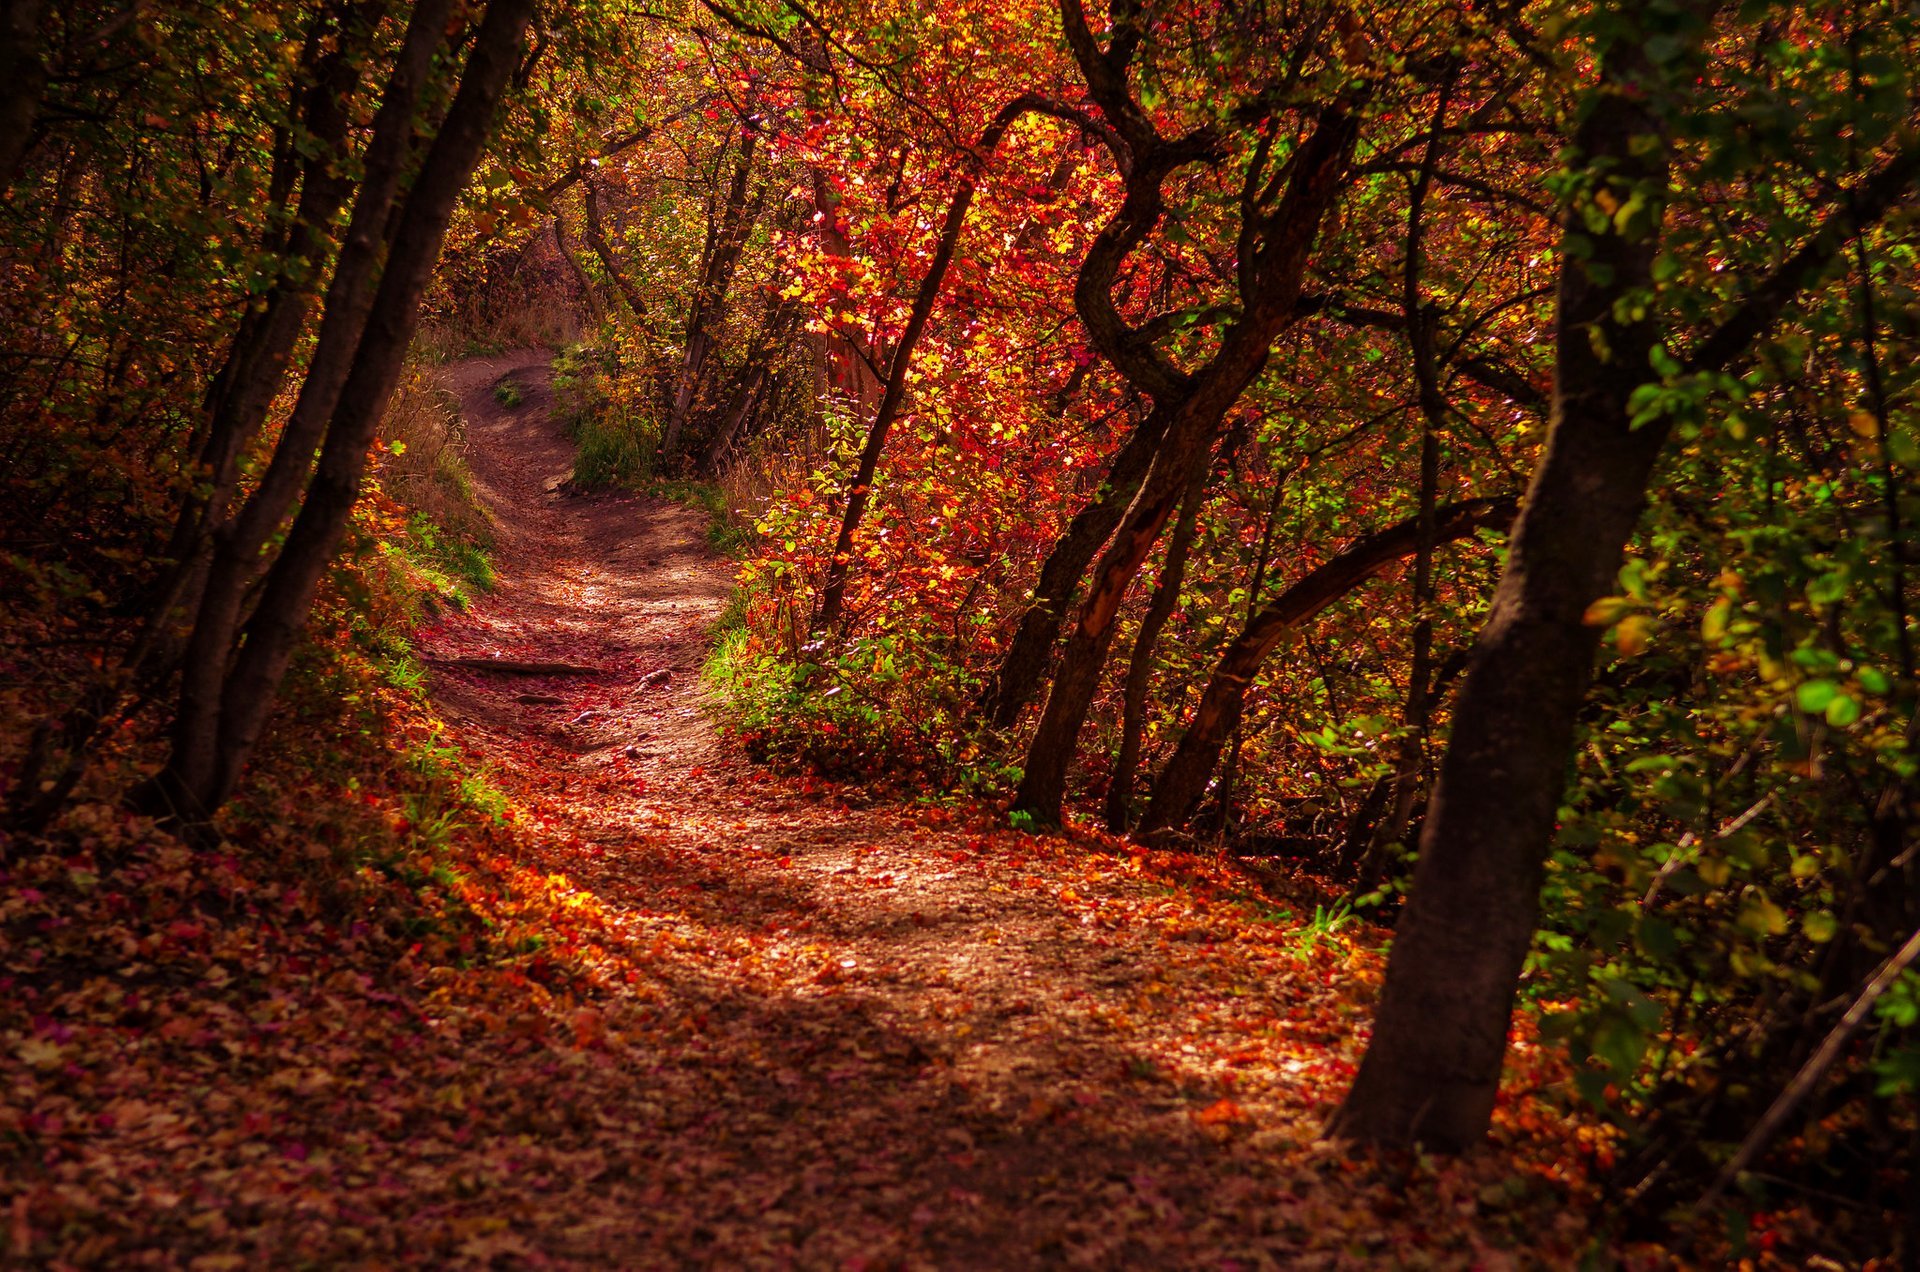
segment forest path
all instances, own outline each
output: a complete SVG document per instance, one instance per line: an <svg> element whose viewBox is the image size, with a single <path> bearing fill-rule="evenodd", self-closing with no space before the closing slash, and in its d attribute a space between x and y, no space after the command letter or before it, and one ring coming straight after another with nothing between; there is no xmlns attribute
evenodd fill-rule
<svg viewBox="0 0 1920 1272"><path fill-rule="evenodd" d="M1007 832L980 811L867 807L858 791L768 774L720 739L706 715L697 671L729 589L729 566L706 548L700 513L639 494L570 492L571 446L553 418L545 355L526 353L453 366L479 489L499 524L496 591L419 635L428 659L495 657L589 665L594 676L524 676L439 663L432 694L454 733L514 801L528 868L579 926L550 932L554 957L599 987L559 1045L578 1059L541 1065L537 1091L525 1090L531 1053L492 1076L469 1075L470 1156L510 1161L450 1223L490 1222L462 1250L524 1260L629 1267L1291 1266L1371 1263L1391 1236L1356 1200L1341 1163L1311 1142L1350 1068L1357 989L1350 951L1311 940L1246 894L1231 872ZM1423 1241L1467 1257L1471 1223ZM498 385L519 385L519 404L504 405Z"/></svg>

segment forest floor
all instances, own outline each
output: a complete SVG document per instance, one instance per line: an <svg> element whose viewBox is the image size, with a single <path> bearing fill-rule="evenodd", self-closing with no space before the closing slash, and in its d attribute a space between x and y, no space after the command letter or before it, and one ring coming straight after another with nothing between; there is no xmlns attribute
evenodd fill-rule
<svg viewBox="0 0 1920 1272"><path fill-rule="evenodd" d="M1247 1266L1394 1261L1499 1265L1498 1246L1541 1254L1578 1245L1577 1223L1557 1234L1505 1212L1560 1186L1509 1171L1453 1171L1353 1185L1354 1166L1314 1141L1352 1066L1378 962L1215 863L1140 856L1114 841L1074 844L997 832L986 810L870 806L862 793L757 769L719 737L699 670L732 584L730 564L707 548L702 513L658 498L571 489L571 445L553 422L545 361L512 356L463 364L453 379L472 438L470 462L499 527L496 592L423 637L429 657L495 658L592 666L594 675L542 678L457 668L435 677L434 699L457 734L543 831L542 866L565 875L626 939L638 981L604 1074L572 1097L592 1104L597 1132L571 1149L587 1166L524 1212L526 1249L556 1256L604 1252L637 1264L860 1266Z"/></svg>
<svg viewBox="0 0 1920 1272"><path fill-rule="evenodd" d="M731 588L731 566L707 547L703 513L633 492L576 492L542 354L457 363L448 373L469 425L471 468L497 526L497 589L416 632L436 717L409 729L461 749L505 801L496 827L426 804L354 814L352 789L286 796L282 815L232 829L256 847L208 856L165 845L147 825L100 804L75 813L67 855L20 859L0 886L0 1072L0 1258L58 1266L238 1268L260 1266L978 1268L1561 1267L1602 1251L1624 1266L1671 1266L1662 1249L1620 1250L1600 1226L1606 1135L1541 1098L1565 1074L1522 1023L1491 1149L1457 1162L1352 1159L1317 1138L1363 1046L1384 933L1317 915L1311 883L1253 876L1226 859L1146 850L1101 835L1025 836L985 805L901 801L752 765L718 728L698 672ZM445 904L403 924L377 896L352 914L251 864L274 843L326 870L329 838L353 843L352 815L383 817L420 847L418 867L361 868L338 884ZM568 674L525 674L471 660L570 664Z"/></svg>

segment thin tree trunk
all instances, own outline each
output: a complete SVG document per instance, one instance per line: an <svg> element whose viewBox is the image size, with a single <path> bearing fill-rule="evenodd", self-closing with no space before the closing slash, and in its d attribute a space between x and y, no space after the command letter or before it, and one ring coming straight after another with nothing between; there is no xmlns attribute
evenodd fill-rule
<svg viewBox="0 0 1920 1272"><path fill-rule="evenodd" d="M662 456L670 461L678 456L683 432L699 395L709 355L715 345L714 328L718 325L727 294L753 218L747 205L756 138L752 130L745 132L724 203L717 209L688 321L685 352L661 446Z"/></svg>
<svg viewBox="0 0 1920 1272"><path fill-rule="evenodd" d="M1142 836L1158 835L1183 825L1198 805L1228 737L1242 718L1246 691L1273 648L1287 636L1329 606L1417 550L1421 536L1420 518L1415 517L1367 536L1299 580L1262 609L1228 647L1215 666L1182 739L1159 776L1140 829ZM1448 506L1435 516L1435 535L1440 542L1464 537L1479 529L1507 525L1514 517L1515 503L1510 499L1477 499Z"/></svg>
<svg viewBox="0 0 1920 1272"><path fill-rule="evenodd" d="M889 432L903 404L908 371L950 265L985 163L1012 122L1038 105L1037 100L1024 95L1005 105L983 132L967 160L944 221L933 258L915 296L906 325L891 358L884 391L847 488L842 519L823 589L821 607L812 627L817 633L832 630L841 616L853 552L853 541L868 503L877 466Z"/></svg>
<svg viewBox="0 0 1920 1272"><path fill-rule="evenodd" d="M1196 535L1199 509L1205 498L1205 469L1187 489L1166 552L1166 557L1131 651L1124 689L1121 739L1112 766L1105 811L1108 829L1123 834L1131 823L1134 781L1139 758L1159 636L1176 609L1193 540Z"/></svg>
<svg viewBox="0 0 1920 1272"><path fill-rule="evenodd" d="M14 800L7 819L20 828L36 828L57 811L86 770L89 745L137 693L150 691L179 656L181 615L194 607L208 564L210 530L224 520L237 483L239 458L265 421L309 309L313 290L305 278L319 271L330 248L328 230L352 186L336 161L348 135L350 109L360 89L362 59L387 9L385 0L363 5L332 4L314 16L299 57L295 82L309 85L296 120L311 157L299 164L291 128L282 128L269 181L270 226L299 178L300 200L284 229L270 229L262 248L281 257L281 269L260 306L243 315L205 398L202 414L188 443L192 463L209 489L186 491L164 554L165 564L145 603L145 622L114 668L41 736L49 743L57 736L66 756L63 769L29 801ZM336 24L346 26L329 50L324 38ZM45 746L36 750L37 760L51 753Z"/></svg>
<svg viewBox="0 0 1920 1272"><path fill-rule="evenodd" d="M1439 434L1446 424L1447 403L1441 389L1432 309L1422 298L1420 280L1423 267L1425 203L1439 160L1441 137L1457 72L1450 71L1441 89L1423 161L1410 195L1402 299L1421 420L1419 507L1420 540L1415 554L1410 668L1403 720L1406 732L1399 745L1386 816L1376 825L1360 870L1361 883L1370 885L1383 871L1390 846L1401 841L1411 817L1426 763L1431 724L1433 562L1435 545Z"/></svg>
<svg viewBox="0 0 1920 1272"><path fill-rule="evenodd" d="M798 323L799 311L796 302L781 300L774 303L748 353L745 373L705 455L701 468L702 473L713 474L738 436L745 432L758 411L772 373L770 363L776 348L789 340Z"/></svg>
<svg viewBox="0 0 1920 1272"><path fill-rule="evenodd" d="M1275 484L1270 501L1255 564L1248 585L1245 611L1242 618L1243 627L1252 622L1258 611L1271 561L1272 541L1277 529L1280 504L1284 496L1287 475L1283 474ZM1235 722L1226 759L1222 767L1215 805L1215 828L1224 836L1228 827L1235 784L1238 779L1245 736L1241 721Z"/></svg>
<svg viewBox="0 0 1920 1272"><path fill-rule="evenodd" d="M302 121L309 157L299 167L300 198L279 249L284 263L261 308L244 319L209 395L201 440L193 460L209 485L205 496L188 496L177 519L168 554L172 563L159 588L135 662L144 664L148 651L168 645L170 626L196 603L208 561L209 534L227 521L238 478L239 459L257 436L283 386L294 347L305 324L331 247L330 229L354 187L340 158L348 140L351 110L360 88L365 55L389 7L382 1L323 15L308 36L307 50L319 51L327 17L352 26L316 66Z"/></svg>
<svg viewBox="0 0 1920 1272"><path fill-rule="evenodd" d="M1073 518L1044 561L1032 598L995 674L983 704L983 713L996 728L1010 728L1041 685L1071 599L1087 568L1123 518L1146 475L1166 430L1167 413L1152 412L1131 432L1110 463L1107 476L1089 503Z"/></svg>
<svg viewBox="0 0 1920 1272"><path fill-rule="evenodd" d="M1693 1209L1705 1213L1755 1162L1786 1127L1796 1109L1803 1104L1842 1055L1848 1043L1869 1020L1875 1004L1920 956L1920 931L1914 931L1863 986L1840 1021L1831 1030L1743 1140L1734 1156L1725 1164Z"/></svg>
<svg viewBox="0 0 1920 1272"><path fill-rule="evenodd" d="M318 337L293 408L259 485L232 521L216 530L212 555L181 665L182 680L168 766L133 795L136 805L198 818L212 811L195 803L195 792L213 790L219 718L248 597L266 564L263 551L299 495L356 357L390 240L394 212L416 134L416 116L435 53L445 45L451 0L421 0L413 9L400 53L387 84L362 164L363 173L344 241L329 282Z"/></svg>
<svg viewBox="0 0 1920 1272"><path fill-rule="evenodd" d="M597 322L602 318L604 311L593 283L567 240L563 218L557 211L553 218L553 235L556 249L572 276L581 293L583 304L591 321Z"/></svg>
<svg viewBox="0 0 1920 1272"><path fill-rule="evenodd" d="M637 289L616 258L604 226L597 183L588 178L583 185L583 200L585 211L585 227L584 236L636 319L643 323L648 322L648 309Z"/></svg>

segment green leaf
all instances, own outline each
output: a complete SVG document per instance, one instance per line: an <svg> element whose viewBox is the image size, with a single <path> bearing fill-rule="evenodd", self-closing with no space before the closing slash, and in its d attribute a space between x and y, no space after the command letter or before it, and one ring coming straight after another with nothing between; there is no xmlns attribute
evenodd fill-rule
<svg viewBox="0 0 1920 1272"><path fill-rule="evenodd" d="M1636 934L1636 943L1642 952L1651 957L1662 960L1671 960L1678 952L1677 932L1673 924L1663 919L1652 916L1645 916L1640 921Z"/></svg>
<svg viewBox="0 0 1920 1272"><path fill-rule="evenodd" d="M1837 728L1844 728L1858 721L1862 714L1862 708L1859 702L1852 697L1837 693L1826 705L1824 715L1828 725Z"/></svg>
<svg viewBox="0 0 1920 1272"><path fill-rule="evenodd" d="M1616 1080L1628 1079L1637 1070L1651 1040L1648 1033L1624 1015L1609 1014L1597 1024L1589 1044L1592 1054L1604 1063Z"/></svg>
<svg viewBox="0 0 1920 1272"><path fill-rule="evenodd" d="M1839 693L1838 685L1833 681L1824 679L1816 679L1803 682L1796 691L1796 702L1801 710L1810 714L1817 714L1823 712Z"/></svg>

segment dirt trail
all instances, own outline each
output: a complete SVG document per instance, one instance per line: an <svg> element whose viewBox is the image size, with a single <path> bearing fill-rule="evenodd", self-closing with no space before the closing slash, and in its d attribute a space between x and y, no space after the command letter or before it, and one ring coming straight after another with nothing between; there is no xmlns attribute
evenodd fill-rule
<svg viewBox="0 0 1920 1272"><path fill-rule="evenodd" d="M598 676L536 681L519 675L444 674L435 691L445 715L461 726L469 745L494 751L513 747L532 733L580 756L573 766L583 774L607 767L681 788L687 771L715 758L715 733L700 706L697 677L707 635L731 591L730 571L706 546L704 515L677 503L622 493L581 494L570 485L574 447L553 417L552 371L544 354L528 352L460 363L448 377L469 431L469 460L483 501L495 519L497 594L463 621L441 629L429 652L439 657L503 657L573 663L598 669Z"/></svg>
<svg viewBox="0 0 1920 1272"><path fill-rule="evenodd" d="M498 524L498 591L422 635L427 654L564 661L596 667L593 677L517 677L441 665L433 689L443 715L514 796L526 824L545 827L538 866L582 893L631 966L591 1084L556 1085L553 1098L568 1138L542 1144L547 1204L512 1214L513 1253L606 1266L932 1267L1296 1265L1311 1247L1335 1263L1367 1244L1317 1223L1299 1155L1344 1070L1324 1024L1353 1012L1333 974L1269 975L1299 957L1276 946L1247 946L1201 904L1128 876L1125 859L1080 860L1083 849L1003 834L945 811L859 808L857 795L761 772L723 744L703 711L697 669L729 587L729 567L706 550L700 514L656 499L568 490L571 448L550 417L550 375L541 354L464 362L451 375L471 430L471 463ZM517 407L495 398L503 378L520 386Z"/></svg>

